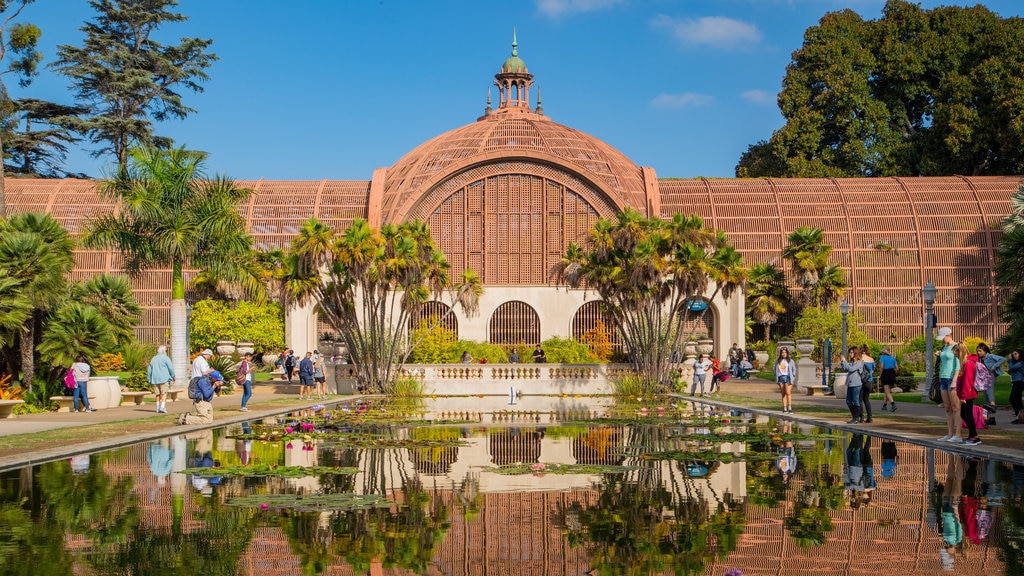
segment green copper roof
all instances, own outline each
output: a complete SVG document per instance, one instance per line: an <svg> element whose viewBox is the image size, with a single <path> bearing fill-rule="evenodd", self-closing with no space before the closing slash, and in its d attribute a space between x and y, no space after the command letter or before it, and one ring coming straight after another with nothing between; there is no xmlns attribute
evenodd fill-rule
<svg viewBox="0 0 1024 576"><path fill-rule="evenodd" d="M527 67L524 61L518 57L516 33L514 28L512 47L512 54L503 64L501 68L501 73L528 73Z"/></svg>

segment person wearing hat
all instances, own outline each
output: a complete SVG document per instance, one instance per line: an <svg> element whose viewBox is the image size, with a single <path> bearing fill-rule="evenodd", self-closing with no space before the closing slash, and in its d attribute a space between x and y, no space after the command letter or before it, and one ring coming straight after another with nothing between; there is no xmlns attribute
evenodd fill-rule
<svg viewBox="0 0 1024 576"><path fill-rule="evenodd" d="M180 415L178 419L178 424L209 424L213 422L213 413L212 400L215 393L220 387L223 382L223 377L218 370L212 370L204 377L200 377L197 383L197 397L194 403L193 412L187 412Z"/></svg>
<svg viewBox="0 0 1024 576"><path fill-rule="evenodd" d="M190 386L193 381L207 375L212 371L209 361L212 357L213 351L207 348L202 351L199 356L194 359L192 364Z"/></svg>
<svg viewBox="0 0 1024 576"><path fill-rule="evenodd" d="M882 411L887 411L895 412L897 409L892 393L892 389L895 385L898 365L896 358L892 355L888 349L883 349L879 358L878 363L881 369L880 380L884 397Z"/></svg>
<svg viewBox="0 0 1024 576"><path fill-rule="evenodd" d="M959 401L954 384L961 370L961 363L956 351L958 345L952 336L952 329L948 327L940 327L937 332L937 338L943 345L942 349L934 353L938 356L939 364L938 371L941 397L947 420L947 434L938 440L956 443L962 443L959 430L961 426Z"/></svg>

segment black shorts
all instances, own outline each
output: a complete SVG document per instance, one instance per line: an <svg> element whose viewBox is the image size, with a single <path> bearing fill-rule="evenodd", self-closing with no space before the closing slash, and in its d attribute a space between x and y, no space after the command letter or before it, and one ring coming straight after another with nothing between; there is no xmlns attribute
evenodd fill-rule
<svg viewBox="0 0 1024 576"><path fill-rule="evenodd" d="M318 383L325 383L325 377L321 376L319 377L314 377L314 381Z"/></svg>
<svg viewBox="0 0 1024 576"><path fill-rule="evenodd" d="M880 377L880 381L883 386L887 386L892 387L895 385L896 377L896 369L883 369Z"/></svg>

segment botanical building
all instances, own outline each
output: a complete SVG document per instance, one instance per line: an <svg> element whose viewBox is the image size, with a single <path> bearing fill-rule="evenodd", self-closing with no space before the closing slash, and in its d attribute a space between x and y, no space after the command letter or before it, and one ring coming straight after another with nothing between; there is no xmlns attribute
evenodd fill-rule
<svg viewBox="0 0 1024 576"><path fill-rule="evenodd" d="M700 214L708 225L725 230L748 264L775 261L779 266L786 235L799 226L820 226L833 249L833 260L846 270L850 286L846 297L855 312L865 317L869 334L883 342L900 342L921 332L923 309L921 287L931 279L939 290L934 309L939 323L953 326L958 334L994 338L1000 331L997 320L1002 295L993 282L993 256L1010 200L1023 178L991 177L829 179L659 179L654 168L639 165L608 144L545 116L539 93L532 99L533 77L514 46L495 78L499 102L474 121L424 142L388 167L375 169L368 181L237 181L255 192L242 211L259 247L287 246L303 221L313 215L335 228L345 228L356 218L365 218L374 226L416 218L426 221L457 275L467 267L479 272L487 288L477 318L455 317L459 337L501 343L534 342L554 336L579 336L601 316L593 294L552 286L547 275L570 241L581 241L592 223L627 207L666 218L677 212ZM91 215L114 208L100 197L94 181L7 179L6 200L9 212L48 211L74 233ZM151 341L164 340L169 320L169 271L149 271L134 283L146 311L139 335ZM730 301L714 300L696 330L714 338L720 356L733 341L743 341L743 298ZM315 347L318 329L312 309L289 311L288 342L299 352ZM116 254L79 250L75 274L119 270ZM673 166L660 167L671 175Z"/></svg>

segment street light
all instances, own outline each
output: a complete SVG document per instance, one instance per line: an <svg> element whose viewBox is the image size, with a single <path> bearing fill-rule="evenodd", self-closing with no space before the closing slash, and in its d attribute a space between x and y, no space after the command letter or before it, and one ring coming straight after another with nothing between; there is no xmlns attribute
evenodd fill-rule
<svg viewBox="0 0 1024 576"><path fill-rule="evenodd" d="M924 322L926 345L925 359L926 365L926 378L922 393L922 398L926 398L933 378L934 370L934 341L933 330L934 326L933 317L933 306L936 298L937 290L931 280L928 280L922 291L923 300L926 307Z"/></svg>
<svg viewBox="0 0 1024 576"><path fill-rule="evenodd" d="M847 301L843 300L839 307L842 317L841 348L840 353L841 357L847 355L848 317L850 307Z"/></svg>

